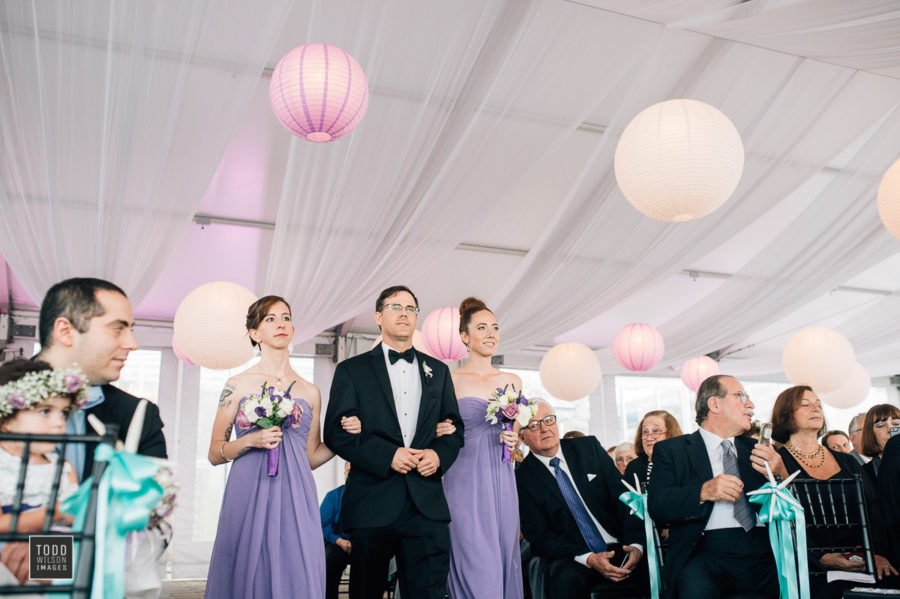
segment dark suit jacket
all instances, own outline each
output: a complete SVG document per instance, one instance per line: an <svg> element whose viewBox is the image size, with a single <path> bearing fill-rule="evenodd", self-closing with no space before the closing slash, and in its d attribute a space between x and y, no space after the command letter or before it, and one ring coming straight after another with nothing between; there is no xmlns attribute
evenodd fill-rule
<svg viewBox="0 0 900 599"><path fill-rule="evenodd" d="M891 557L890 562L896 566L900 560L900 436L894 436L885 444L879 476L877 481L879 498L883 507L883 513L890 543Z"/></svg>
<svg viewBox="0 0 900 599"><path fill-rule="evenodd" d="M669 547L662 575L667 586L671 589L678 573L688 560L699 540L712 512L713 502L700 502L700 492L702 485L713 477L710 459L700 432L664 440L654 445L653 458L653 470L648 491L648 504L650 516L660 525L666 524L669 529ZM738 456L738 466L745 493L759 488L767 481L765 476L752 469L750 455L757 441L748 437L738 436L733 439ZM755 511L759 511L759 504L751 503Z"/></svg>
<svg viewBox="0 0 900 599"><path fill-rule="evenodd" d="M118 438L124 442L133 415L140 399L114 386L108 384L102 386L104 397L103 403L87 410L85 416L92 413L105 424L114 424L119 427ZM154 457L167 458L166 442L162 430L163 424L160 418L158 406L148 401L142 432L138 449L139 454ZM84 471L84 478L89 477L93 468L95 443L86 444L86 453Z"/></svg>
<svg viewBox="0 0 900 599"><path fill-rule="evenodd" d="M522 533L529 542L534 555L550 560L575 557L590 551L565 501L552 472L530 453L515 471L518 494ZM560 448L573 480L587 507L604 529L626 545L637 543L646 547L642 524L618 498L626 489L621 482L621 476L614 463L594 436L561 440ZM589 481L588 474L597 475Z"/></svg>
<svg viewBox="0 0 900 599"><path fill-rule="evenodd" d="M353 465L346 483L340 517L341 528L345 530L362 527L383 527L392 524L400 514L407 491L421 514L432 520L450 521L450 514L443 491L441 476L455 460L464 440L463 427L449 370L443 362L420 352L416 352L422 390L416 432L410 445L414 449L433 449L439 457L440 467L434 475L425 478L416 471L401 475L390 468L396 449L404 446L392 390L381 343L369 352L350 358L337 365L332 383L323 430L325 443L336 453ZM356 435L345 432L340 423L341 417L357 415L362 424L362 434ZM436 436L436 423L451 419L457 430L453 435ZM426 376L423 363L430 368L431 376Z"/></svg>

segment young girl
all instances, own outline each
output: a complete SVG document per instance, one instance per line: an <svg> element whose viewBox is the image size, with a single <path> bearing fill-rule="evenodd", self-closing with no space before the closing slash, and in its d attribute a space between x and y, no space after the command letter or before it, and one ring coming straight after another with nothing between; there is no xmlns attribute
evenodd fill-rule
<svg viewBox="0 0 900 599"><path fill-rule="evenodd" d="M73 410L82 408L88 400L88 380L77 370L54 370L45 362L20 359L0 365L0 433L64 434L66 420ZM30 443L21 513L16 528L17 532L41 531L45 517L56 467L56 455L48 456L56 447L57 443ZM11 528L12 510L25 442L2 440L0 444L0 532L9 532ZM60 482L54 519L71 524L72 518L58 512L61 502L78 488L77 476L71 464L66 461Z"/></svg>

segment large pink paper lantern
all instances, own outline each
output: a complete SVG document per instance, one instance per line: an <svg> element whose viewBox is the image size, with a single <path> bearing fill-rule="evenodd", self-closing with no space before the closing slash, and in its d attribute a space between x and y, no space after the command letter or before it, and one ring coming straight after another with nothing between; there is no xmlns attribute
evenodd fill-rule
<svg viewBox="0 0 900 599"><path fill-rule="evenodd" d="M467 349L460 337L459 333L460 317L458 307L442 307L431 312L425 319L421 328L426 353L445 361L457 361L467 356Z"/></svg>
<svg viewBox="0 0 900 599"><path fill-rule="evenodd" d="M177 358L187 365L192 366L196 366L196 364L187 356L181 351L177 344L174 333L173 332L172 341L172 348Z"/></svg>
<svg viewBox="0 0 900 599"><path fill-rule="evenodd" d="M649 370L658 364L664 354L664 342L660 333L651 325L644 323L631 323L622 328L617 334L613 342L613 351L618 364L631 371L642 372Z"/></svg>
<svg viewBox="0 0 900 599"><path fill-rule="evenodd" d="M333 141L347 134L359 124L366 112L368 101L368 86L365 74L355 59L343 49L323 43L299 45L281 58L274 69L269 86L270 103L277 118L290 133L314 142L326 142Z"/></svg>
<svg viewBox="0 0 900 599"><path fill-rule="evenodd" d="M691 391L696 392L704 380L709 377L720 374L719 364L711 358L705 355L701 355L686 361L683 365L681 371L681 378L684 383Z"/></svg>
<svg viewBox="0 0 900 599"><path fill-rule="evenodd" d="M547 352L541 360L539 369L541 381L544 388L555 397L568 401L574 401L589 395L596 389L602 378L602 372L600 363L593 351L586 345L575 342L567 342L556 345Z"/></svg>

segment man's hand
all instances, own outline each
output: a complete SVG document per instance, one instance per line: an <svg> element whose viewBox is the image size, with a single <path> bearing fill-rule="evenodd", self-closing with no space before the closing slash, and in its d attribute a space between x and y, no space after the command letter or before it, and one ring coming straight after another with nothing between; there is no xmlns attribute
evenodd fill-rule
<svg viewBox="0 0 900 599"><path fill-rule="evenodd" d="M336 545L348 554L351 553L351 541L341 538L337 538Z"/></svg>
<svg viewBox="0 0 900 599"><path fill-rule="evenodd" d="M623 546L623 550L629 554L628 560L623 567L626 571L632 572L637 566L642 557L642 553L639 548L628 545Z"/></svg>
<svg viewBox="0 0 900 599"><path fill-rule="evenodd" d="M892 573L894 576L899 575L897 571L885 557L877 554L873 554L876 568L876 573L879 580L880 580L885 576L890 576Z"/></svg>
<svg viewBox="0 0 900 599"><path fill-rule="evenodd" d="M742 493L743 486L743 482L735 476L727 474L721 474L706 482L701 486L700 497L701 501L713 501L724 500L733 503L739 499Z"/></svg>
<svg viewBox="0 0 900 599"><path fill-rule="evenodd" d="M757 443L752 451L750 458L753 469L766 476L765 462L768 462L770 469L774 475L778 475L784 478L788 476L786 468L780 455L772 445Z"/></svg>
<svg viewBox="0 0 900 599"><path fill-rule="evenodd" d="M866 566L864 561L852 561L845 559L841 553L828 553L823 555L819 559L820 563L828 569L830 570L855 571L864 571Z"/></svg>
<svg viewBox="0 0 900 599"><path fill-rule="evenodd" d="M28 544L23 542L6 544L0 552L0 560L16 578L20 584L25 584L28 577L29 570L28 549Z"/></svg>
<svg viewBox="0 0 900 599"><path fill-rule="evenodd" d="M600 573L606 578L612 581L617 582L623 581L630 575L630 571L625 569L619 568L611 564L609 560L614 556L613 550L601 553L593 553L589 555L586 561L587 565Z"/></svg>
<svg viewBox="0 0 900 599"><path fill-rule="evenodd" d="M431 449L424 449L426 450L421 450L417 470L424 477L432 476L437 470L440 464L439 458L435 451Z"/></svg>
<svg viewBox="0 0 900 599"><path fill-rule="evenodd" d="M405 447L399 447L396 451L391 463L391 469L401 474L405 474L418 466L421 453L421 450L416 450Z"/></svg>

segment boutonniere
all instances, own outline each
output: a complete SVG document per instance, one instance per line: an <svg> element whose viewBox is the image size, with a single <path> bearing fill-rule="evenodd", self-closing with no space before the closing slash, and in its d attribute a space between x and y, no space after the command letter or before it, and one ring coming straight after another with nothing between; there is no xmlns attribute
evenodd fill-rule
<svg viewBox="0 0 900 599"><path fill-rule="evenodd" d="M423 360L422 363L422 368L426 379L430 379L433 376L431 367L427 364L427 362Z"/></svg>

